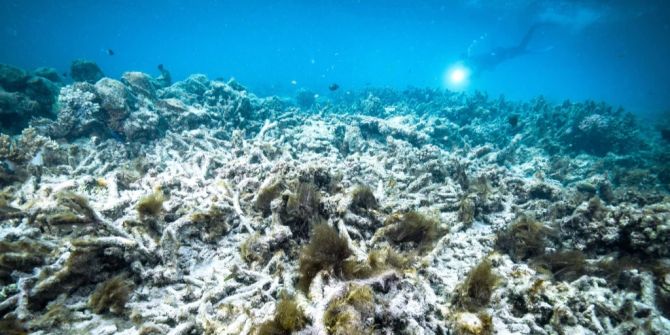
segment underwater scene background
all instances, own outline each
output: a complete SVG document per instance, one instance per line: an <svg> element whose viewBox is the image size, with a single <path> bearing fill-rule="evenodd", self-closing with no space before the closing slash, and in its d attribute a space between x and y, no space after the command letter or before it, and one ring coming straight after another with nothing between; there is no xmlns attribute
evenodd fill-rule
<svg viewBox="0 0 670 335"><path fill-rule="evenodd" d="M98 63L107 75L117 78L129 69L155 74L157 64L167 65L175 79L181 80L194 73L202 73L212 77L235 78L260 95L290 94L303 87L321 94L329 93L327 86L334 82L346 90L374 87L445 87L445 72L466 53L483 54L497 47L517 45L532 25L542 24L529 45L527 54L500 64L496 69L471 81L468 90L486 90L492 97L502 94L512 99L528 99L541 94L553 101L595 99L623 106L631 111L656 114L669 108L670 72L667 61L670 57L669 28L670 6L666 1L548 1L541 0L491 1L210 1L129 1L119 0L96 2L81 0L59 1L7 1L0 2L2 61L22 68L53 67L64 73L73 59L89 59ZM107 53L108 48L115 52L112 58Z"/></svg>
<svg viewBox="0 0 670 335"><path fill-rule="evenodd" d="M0 2L0 334L626 334L670 334L670 57L670 5L665 1L178 1L4 1Z"/></svg>

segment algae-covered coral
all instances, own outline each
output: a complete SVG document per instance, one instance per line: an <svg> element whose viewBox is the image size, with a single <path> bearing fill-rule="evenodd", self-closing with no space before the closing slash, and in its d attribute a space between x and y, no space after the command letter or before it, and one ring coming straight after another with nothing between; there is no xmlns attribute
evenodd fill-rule
<svg viewBox="0 0 670 335"><path fill-rule="evenodd" d="M196 74L176 83L131 71L118 80L105 77L91 65L77 64L77 81L51 93L55 115L43 117L44 105L12 110L23 115L17 122L0 122L0 187L0 324L7 333L180 334L463 334L668 333L668 286L670 195L662 163L667 161L668 142L625 112L594 102L551 104L543 99L517 103L480 94L463 94L434 90L368 89L315 100L313 93L301 93L299 106L284 98L258 97L235 81L225 82ZM12 102L39 98L21 90L29 75L10 69L18 80L10 82Z"/></svg>
<svg viewBox="0 0 670 335"><path fill-rule="evenodd" d="M302 310L298 305L295 300L285 296L278 301L275 307L275 314L273 319L265 322L258 326L254 333L258 335L290 334L299 330L305 327L307 320Z"/></svg>
<svg viewBox="0 0 670 335"><path fill-rule="evenodd" d="M99 314L107 311L115 314L119 314L123 313L130 294L132 290L132 285L125 276L122 274L114 277L100 284L92 294L89 299L89 305L92 311Z"/></svg>
<svg viewBox="0 0 670 335"><path fill-rule="evenodd" d="M298 286L305 291L308 291L312 281L319 271L328 269L332 269L336 275L342 272L344 260L350 256L351 252L346 240L342 239L334 229L324 224L319 224L314 227L309 243L302 250L300 256L300 265L299 267L301 276Z"/></svg>

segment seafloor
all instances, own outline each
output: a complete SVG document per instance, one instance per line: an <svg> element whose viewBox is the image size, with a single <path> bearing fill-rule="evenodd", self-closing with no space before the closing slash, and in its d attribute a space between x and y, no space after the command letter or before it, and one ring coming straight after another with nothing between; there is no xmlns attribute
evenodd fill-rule
<svg viewBox="0 0 670 335"><path fill-rule="evenodd" d="M139 72L126 72L121 80L103 78L93 63L79 62L71 74L76 83L66 84L49 68L28 72L8 66L0 66L1 167L0 176L0 334L670 334L670 131L605 104L590 102L552 104L540 98L524 102L426 89L337 91L325 99L303 90L296 99L259 98L235 81L223 82L196 75L172 85L166 70L158 79Z"/></svg>

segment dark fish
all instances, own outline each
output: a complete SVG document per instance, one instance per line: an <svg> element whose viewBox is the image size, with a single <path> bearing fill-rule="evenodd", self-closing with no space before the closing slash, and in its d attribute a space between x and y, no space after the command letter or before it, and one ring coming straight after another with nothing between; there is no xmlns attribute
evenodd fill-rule
<svg viewBox="0 0 670 335"><path fill-rule="evenodd" d="M68 77L68 72L63 72L62 75L64 77Z"/></svg>
<svg viewBox="0 0 670 335"><path fill-rule="evenodd" d="M106 48L106 52L109 56L113 56L115 53L113 50L108 48L107 50Z"/></svg>
<svg viewBox="0 0 670 335"><path fill-rule="evenodd" d="M508 123L513 127L517 127L519 119L519 116L515 114L508 116Z"/></svg>
<svg viewBox="0 0 670 335"><path fill-rule="evenodd" d="M328 87L330 91L337 91L335 90L339 89L339 85L335 83L333 83Z"/></svg>
<svg viewBox="0 0 670 335"><path fill-rule="evenodd" d="M124 143L124 139L122 135L116 131L110 130L110 134L111 138L115 140L120 143Z"/></svg>
<svg viewBox="0 0 670 335"><path fill-rule="evenodd" d="M670 142L670 128L664 128L660 130L662 138L665 140Z"/></svg>
<svg viewBox="0 0 670 335"><path fill-rule="evenodd" d="M158 66L158 70L161 71L165 70L164 69L164 68L163 64L159 64Z"/></svg>

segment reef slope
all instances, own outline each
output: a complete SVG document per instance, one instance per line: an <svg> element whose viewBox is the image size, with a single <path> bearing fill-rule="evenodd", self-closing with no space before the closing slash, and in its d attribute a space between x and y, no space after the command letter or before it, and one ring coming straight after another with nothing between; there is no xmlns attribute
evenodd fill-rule
<svg viewBox="0 0 670 335"><path fill-rule="evenodd" d="M478 93L468 95L432 90L368 90L318 99L300 99L300 105L277 97L259 98L238 83L210 80L201 74L173 84L130 71L120 80L105 78L60 85L56 107L30 114L30 126L18 133L14 122L0 138L1 182L0 237L0 330L8 334L352 334L590 334L669 333L670 247L669 149L659 132L624 111L598 102L551 104L541 98L519 103Z"/></svg>

